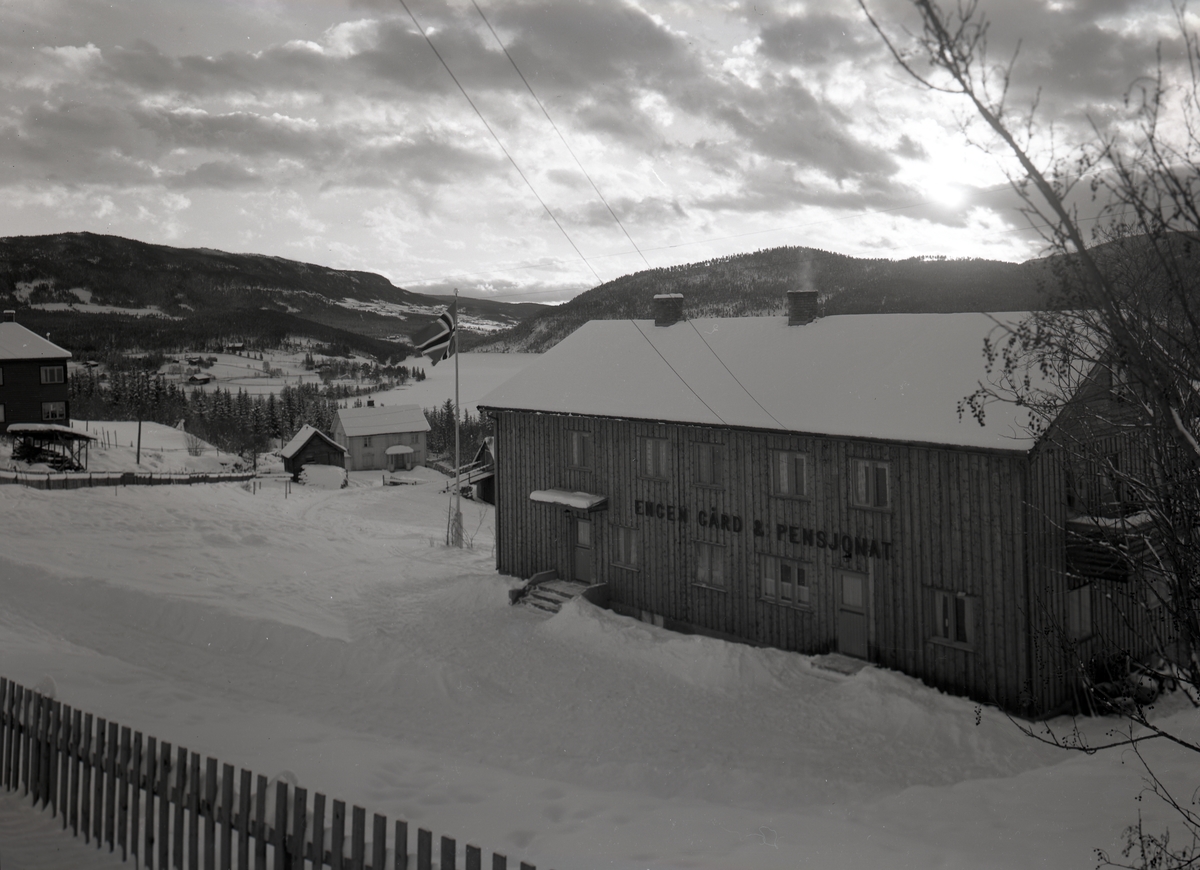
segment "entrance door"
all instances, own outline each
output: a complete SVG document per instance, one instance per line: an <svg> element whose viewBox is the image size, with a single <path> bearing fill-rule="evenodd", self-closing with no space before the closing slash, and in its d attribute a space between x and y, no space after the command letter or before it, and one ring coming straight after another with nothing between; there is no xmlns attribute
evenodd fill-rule
<svg viewBox="0 0 1200 870"><path fill-rule="evenodd" d="M576 517L574 521L574 543L573 548L574 560L574 580L591 585L593 581L593 525L591 519Z"/></svg>
<svg viewBox="0 0 1200 870"><path fill-rule="evenodd" d="M837 631L838 651L845 655L863 659L868 658L868 575L846 571L836 572L838 596L838 616Z"/></svg>

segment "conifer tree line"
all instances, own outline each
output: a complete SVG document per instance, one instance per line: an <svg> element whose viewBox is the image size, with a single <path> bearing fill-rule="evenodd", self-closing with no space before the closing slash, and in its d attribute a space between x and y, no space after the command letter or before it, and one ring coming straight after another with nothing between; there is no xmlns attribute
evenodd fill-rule
<svg viewBox="0 0 1200 870"><path fill-rule="evenodd" d="M431 455L445 454L453 458L455 446L455 424L454 403L448 398L439 408L423 410L431 428L427 436L427 448ZM490 434L490 422L481 416L474 416L467 410L462 416L460 432L460 442L461 462L465 465L474 457L486 436Z"/></svg>

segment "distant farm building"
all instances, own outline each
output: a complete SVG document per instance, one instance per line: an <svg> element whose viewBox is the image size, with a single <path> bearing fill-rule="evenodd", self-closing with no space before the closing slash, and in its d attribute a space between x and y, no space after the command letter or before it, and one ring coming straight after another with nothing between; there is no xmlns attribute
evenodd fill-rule
<svg viewBox="0 0 1200 870"><path fill-rule="evenodd" d="M55 424L68 427L70 420L67 375L67 362L71 356L69 352L16 322L14 310L4 311L0 327L0 433L6 432L10 424Z"/></svg>
<svg viewBox="0 0 1200 870"><path fill-rule="evenodd" d="M210 383L212 379L211 375L204 373L194 373L188 379L188 383L195 385L202 385Z"/></svg>
<svg viewBox="0 0 1200 870"><path fill-rule="evenodd" d="M306 423L282 449L280 453L286 471L297 476L303 466L319 464L345 467L346 448L314 427Z"/></svg>
<svg viewBox="0 0 1200 870"><path fill-rule="evenodd" d="M1064 637L1084 657L1103 653L1100 638L1130 632L1115 601L1128 593L1128 570L1087 555L1074 528L1103 508L1111 518L1091 522L1124 534L1129 505L1107 505L1100 471L1065 467L1071 419L1060 419L1040 438L1029 434L1029 409L995 404L982 424L957 408L988 374L982 350L985 337L1023 314L875 314L817 317L816 293L790 293L790 316L683 319L681 296L656 298L656 319L590 321L478 404L496 420L496 558L500 572L527 579L547 570L584 584L603 584L612 610L666 627L812 654L837 653L903 671L948 691L1032 715L1069 704L1080 678L1065 650ZM1100 379L1076 401L1112 402L1111 389ZM1114 443L1110 451L1127 468L1140 442ZM1098 504L1084 510L1078 493L1093 490ZM1128 620L1151 619L1152 611L1138 605Z"/></svg>
<svg viewBox="0 0 1200 870"><path fill-rule="evenodd" d="M395 469L399 463L406 463L406 468L424 464L427 455L426 438L430 426L420 405L375 406L372 400L365 407L338 409L332 433L334 440L348 450L348 470L372 470ZM389 456L388 449L397 446L409 447L413 453L393 453Z"/></svg>

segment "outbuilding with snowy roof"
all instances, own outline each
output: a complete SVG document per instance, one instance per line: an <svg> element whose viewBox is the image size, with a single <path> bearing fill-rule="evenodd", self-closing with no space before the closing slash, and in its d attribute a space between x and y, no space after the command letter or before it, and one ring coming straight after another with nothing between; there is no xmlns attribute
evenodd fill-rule
<svg viewBox="0 0 1200 870"><path fill-rule="evenodd" d="M817 317L816 293L792 292L787 316L684 319L681 297L656 298L656 319L590 321L478 403L496 421L496 560L501 573L527 578L548 571L583 585L603 585L611 609L664 626L807 653L835 653L901 670L942 688L1026 714L1054 709L1070 699L1072 687L1059 651L1044 648L1048 626L1060 623L1083 640L1101 614L1102 580L1067 566L1067 478L1046 438L1033 436L1027 408L993 405L981 423L962 408L964 399L991 378L983 345L1022 319L1022 313L880 314Z"/></svg>
<svg viewBox="0 0 1200 870"><path fill-rule="evenodd" d="M311 425L305 423L280 451L285 470L294 476L298 475L303 466L317 464L344 467L347 448L340 444Z"/></svg>
<svg viewBox="0 0 1200 870"><path fill-rule="evenodd" d="M427 452L426 437L431 428L421 407L415 404L388 406L376 406L372 399L362 407L338 409L333 428L333 439L347 449L347 470L394 469L397 465L397 454L388 455L388 448L401 445L411 448L412 453L403 455L402 465L409 468L424 464Z"/></svg>
<svg viewBox="0 0 1200 870"><path fill-rule="evenodd" d="M71 353L16 322L15 311L7 310L0 321L0 433L6 432L10 424L70 424L67 373L67 364Z"/></svg>

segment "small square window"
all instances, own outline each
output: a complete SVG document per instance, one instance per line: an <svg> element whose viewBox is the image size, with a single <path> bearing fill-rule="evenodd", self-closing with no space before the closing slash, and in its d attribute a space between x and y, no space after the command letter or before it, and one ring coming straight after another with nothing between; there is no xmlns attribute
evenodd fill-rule
<svg viewBox="0 0 1200 870"><path fill-rule="evenodd" d="M694 446L695 464L695 482L700 485L717 487L723 486L724 478L724 449L721 445L705 444L698 444Z"/></svg>
<svg viewBox="0 0 1200 870"><path fill-rule="evenodd" d="M41 384L60 384L65 382L65 371L63 366L43 366L40 368L41 376Z"/></svg>
<svg viewBox="0 0 1200 870"><path fill-rule="evenodd" d="M364 436L363 441L363 447L370 447L372 444L372 440L371 436Z"/></svg>
<svg viewBox="0 0 1200 870"><path fill-rule="evenodd" d="M43 422L52 422L65 420L66 416L66 402L42 402L42 418Z"/></svg>
<svg viewBox="0 0 1200 870"><path fill-rule="evenodd" d="M933 627L932 636L938 640L960 645L974 646L974 619L975 599L962 593L939 590L933 590Z"/></svg>
<svg viewBox="0 0 1200 870"><path fill-rule="evenodd" d="M705 542L695 542L695 551L696 563L695 582L700 585L725 589L725 547Z"/></svg>
<svg viewBox="0 0 1200 870"><path fill-rule="evenodd" d="M5 423L4 405L0 402L0 423Z"/></svg>
<svg viewBox="0 0 1200 870"><path fill-rule="evenodd" d="M667 478L667 452L668 440L659 438L640 438L639 443L639 474L644 477Z"/></svg>
<svg viewBox="0 0 1200 870"><path fill-rule="evenodd" d="M591 433L579 431L570 431L569 436L569 462L572 467L590 469L592 464Z"/></svg>
<svg viewBox="0 0 1200 870"><path fill-rule="evenodd" d="M889 463L858 459L853 461L852 475L853 473L853 503L860 507L885 508L890 507Z"/></svg>
<svg viewBox="0 0 1200 870"><path fill-rule="evenodd" d="M1088 584L1067 591L1067 635L1070 640L1079 641L1091 637L1093 633L1092 610L1092 584Z"/></svg>
<svg viewBox="0 0 1200 870"><path fill-rule="evenodd" d="M772 556L764 556L761 585L761 595L763 599L779 604L797 606L807 606L810 602L810 594L805 566L797 562Z"/></svg>
<svg viewBox="0 0 1200 870"><path fill-rule="evenodd" d="M771 491L773 495L801 497L808 495L808 459L806 454L777 451L772 451L771 456Z"/></svg>
<svg viewBox="0 0 1200 870"><path fill-rule="evenodd" d="M614 557L614 565L625 568L634 569L638 568L639 539L638 530L634 528L616 526L615 542L616 550Z"/></svg>

